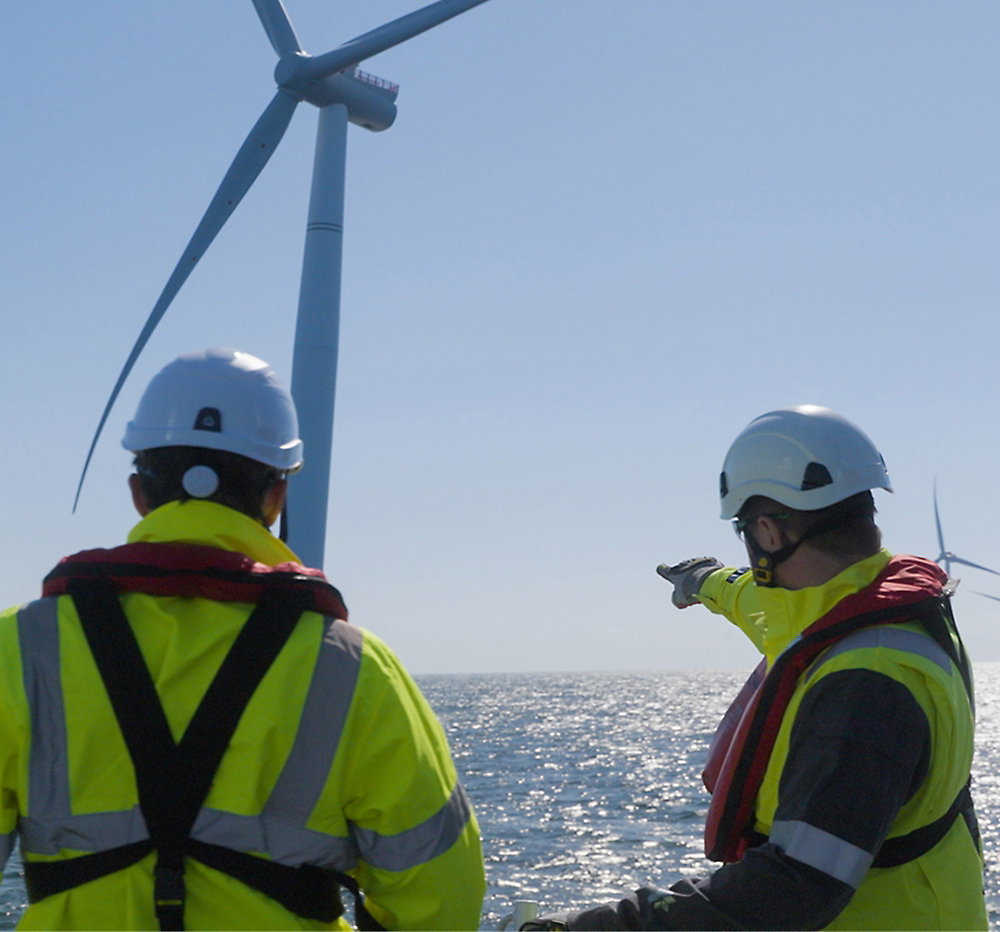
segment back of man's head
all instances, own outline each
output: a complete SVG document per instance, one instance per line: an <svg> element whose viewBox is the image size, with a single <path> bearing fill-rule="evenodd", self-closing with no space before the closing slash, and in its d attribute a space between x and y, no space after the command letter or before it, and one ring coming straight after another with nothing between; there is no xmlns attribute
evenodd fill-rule
<svg viewBox="0 0 1000 932"><path fill-rule="evenodd" d="M128 425L121 445L135 453L136 473L149 510L170 502L194 498L215 501L262 521L261 505L268 490L302 465L302 448L294 403L269 366L255 356L228 349L212 349L179 357L153 378L140 401L135 417Z"/></svg>
<svg viewBox="0 0 1000 932"><path fill-rule="evenodd" d="M170 502L197 499L212 501L237 510L259 521L265 521L261 506L267 490L285 477L283 472L240 455L208 448L179 446L152 449L136 453L134 464L148 509L152 510Z"/></svg>
<svg viewBox="0 0 1000 932"><path fill-rule="evenodd" d="M872 492L865 490L827 507L811 511L796 510L764 496L754 496L747 500L740 512L740 520L748 523L760 515L770 515L797 540L805 539L812 548L845 564L849 564L877 553L881 546L881 534L875 522L876 509Z"/></svg>

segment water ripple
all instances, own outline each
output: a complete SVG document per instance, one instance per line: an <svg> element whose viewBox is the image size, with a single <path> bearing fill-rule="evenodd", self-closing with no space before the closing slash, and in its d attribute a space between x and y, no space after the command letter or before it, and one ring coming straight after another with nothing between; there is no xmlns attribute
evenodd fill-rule
<svg viewBox="0 0 1000 932"><path fill-rule="evenodd" d="M549 910L573 909L612 899L647 882L667 884L682 876L702 876L716 866L703 857L702 832L710 798L699 780L714 727L746 675L741 673L695 671L418 677L418 681L447 729L464 783L474 803L482 829L489 885L482 928L494 928L516 899L537 899ZM986 883L991 929L1000 932L1000 664L976 665L978 703L977 750L973 771L974 789L986 851Z"/></svg>

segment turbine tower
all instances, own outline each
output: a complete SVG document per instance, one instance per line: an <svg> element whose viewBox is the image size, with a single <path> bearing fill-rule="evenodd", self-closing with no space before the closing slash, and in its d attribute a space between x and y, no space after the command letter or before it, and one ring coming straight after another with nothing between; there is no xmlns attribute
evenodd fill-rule
<svg viewBox="0 0 1000 932"><path fill-rule="evenodd" d="M386 130L395 120L397 86L358 70L357 64L480 4L486 0L439 0L349 41L315 58L303 50L281 0L252 0L260 20L279 59L273 74L278 90L240 148L136 340L103 411L85 461L73 506L75 510L94 449L120 390L161 318L193 269L267 163L284 134L298 104L304 100L320 110L294 345L291 388L296 404L309 465L289 488L289 543L307 565L321 568L324 557L338 343L347 125L349 121L372 131Z"/></svg>
<svg viewBox="0 0 1000 932"><path fill-rule="evenodd" d="M936 491L936 477L934 483L934 507L936 526L940 552L935 561L944 568L947 575L951 577L951 567L953 563L978 569L999 576L1000 572L962 558L947 550L945 546L939 514ZM987 598L996 598L991 596Z"/></svg>

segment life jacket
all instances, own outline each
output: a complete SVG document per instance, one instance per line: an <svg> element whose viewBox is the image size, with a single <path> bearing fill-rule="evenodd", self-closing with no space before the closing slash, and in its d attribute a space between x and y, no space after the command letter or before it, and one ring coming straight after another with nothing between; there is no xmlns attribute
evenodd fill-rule
<svg viewBox="0 0 1000 932"><path fill-rule="evenodd" d="M307 864L294 867L191 837L191 830L244 709L305 610L347 621L347 612L341 596L319 571L291 563L270 567L239 553L208 546L167 543L134 543L107 550L88 550L62 560L43 582L43 596L71 596L136 771L140 809L150 834L145 840L59 861L24 861L26 886L31 903L134 865L155 850L154 902L161 929L184 929L184 861L187 856L235 878L270 897L296 915L329 923L342 915L341 888L347 888L355 897L355 916L359 928L382 929L367 910L355 879L338 871ZM179 742L175 743L149 672L118 597L127 592L255 604Z"/></svg>
<svg viewBox="0 0 1000 932"><path fill-rule="evenodd" d="M953 620L948 597L943 592L944 575L937 565L920 557L902 556L892 558L872 584L838 602L831 610L812 624L776 658L769 671L763 661L748 680L720 724L713 739L703 779L712 796L705 828L705 853L710 860L729 862L740 860L748 847L767 840L753 831L756 798L770 760L778 732L799 679L822 652L846 635L866 627L919 621L953 661L960 672L972 704L970 665ZM972 808L968 782L947 812L928 826L884 842L872 865L878 867L895 866L920 856L940 841L959 813Z"/></svg>

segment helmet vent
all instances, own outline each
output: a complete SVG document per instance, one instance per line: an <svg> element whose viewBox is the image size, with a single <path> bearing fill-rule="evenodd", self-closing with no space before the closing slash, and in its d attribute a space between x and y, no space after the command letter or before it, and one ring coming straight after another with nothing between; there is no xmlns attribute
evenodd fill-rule
<svg viewBox="0 0 1000 932"><path fill-rule="evenodd" d="M221 433L222 429L222 423L221 415L218 409L210 407L205 407L199 411L192 429Z"/></svg>
<svg viewBox="0 0 1000 932"><path fill-rule="evenodd" d="M833 483L832 477L828 469L823 464L813 461L808 464L805 470L803 479L800 490L804 491L824 487Z"/></svg>
<svg viewBox="0 0 1000 932"><path fill-rule="evenodd" d="M727 477L724 470L720 475L720 496L724 499L728 494L728 486Z"/></svg>

